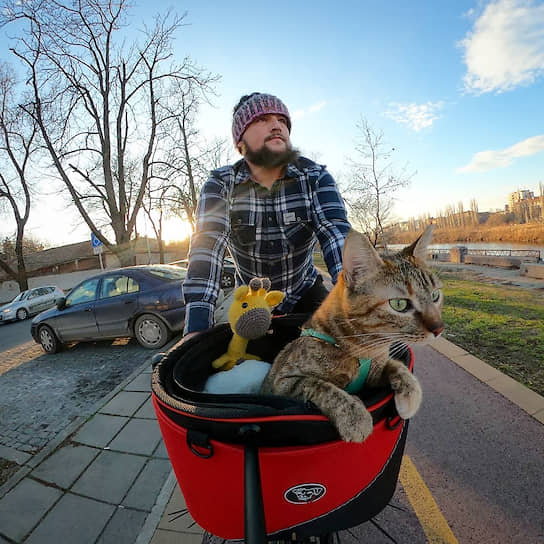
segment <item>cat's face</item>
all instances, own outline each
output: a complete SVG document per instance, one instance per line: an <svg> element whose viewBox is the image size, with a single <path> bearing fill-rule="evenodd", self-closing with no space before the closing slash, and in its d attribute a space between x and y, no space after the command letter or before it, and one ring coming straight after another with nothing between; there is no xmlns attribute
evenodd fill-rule
<svg viewBox="0 0 544 544"><path fill-rule="evenodd" d="M354 231L350 232L346 241L344 252L344 276L348 293L347 300L351 307L351 315L355 322L360 318L366 332L375 331L377 335L388 335L391 339L419 342L427 341L440 335L444 328L441 316L441 310L443 302L442 284L439 278L425 266L424 259L431 234L430 228L411 246L392 256L380 257L365 237Z"/></svg>

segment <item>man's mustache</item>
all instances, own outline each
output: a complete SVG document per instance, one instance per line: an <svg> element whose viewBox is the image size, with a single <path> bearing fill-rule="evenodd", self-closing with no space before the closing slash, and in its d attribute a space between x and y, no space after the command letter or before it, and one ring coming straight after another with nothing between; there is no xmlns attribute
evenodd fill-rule
<svg viewBox="0 0 544 544"><path fill-rule="evenodd" d="M283 141L285 142L286 140L287 139L280 134L273 134L265 138L265 142L269 141L270 140L275 138L279 138Z"/></svg>

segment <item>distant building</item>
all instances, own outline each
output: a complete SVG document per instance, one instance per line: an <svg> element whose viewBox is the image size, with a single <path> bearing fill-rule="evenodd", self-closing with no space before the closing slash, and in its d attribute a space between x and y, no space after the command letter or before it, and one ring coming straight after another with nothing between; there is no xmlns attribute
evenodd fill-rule
<svg viewBox="0 0 544 544"><path fill-rule="evenodd" d="M511 209L515 208L517 203L518 204L523 201L533 199L535 198L534 192L526 189L519 189L509 194L509 208Z"/></svg>

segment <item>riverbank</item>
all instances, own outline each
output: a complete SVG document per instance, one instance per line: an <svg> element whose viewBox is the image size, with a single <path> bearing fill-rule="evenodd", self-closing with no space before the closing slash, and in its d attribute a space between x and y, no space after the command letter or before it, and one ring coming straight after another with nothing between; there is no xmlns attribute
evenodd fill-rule
<svg viewBox="0 0 544 544"><path fill-rule="evenodd" d="M480 242L492 243L496 242L503 243L544 245L544 223L533 223L531 224L514 224L498 226L492 226L480 225L461 228L435 228L433 234L433 244ZM412 243L417 233L396 231L388 233L388 243L393 244L407 244Z"/></svg>

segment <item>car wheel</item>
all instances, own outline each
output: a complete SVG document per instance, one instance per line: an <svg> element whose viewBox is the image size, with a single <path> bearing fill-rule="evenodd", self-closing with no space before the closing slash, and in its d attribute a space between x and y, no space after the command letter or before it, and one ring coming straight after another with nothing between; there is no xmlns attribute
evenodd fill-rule
<svg viewBox="0 0 544 544"><path fill-rule="evenodd" d="M43 325L38 332L38 336L42 347L46 353L51 354L57 353L61 349L62 345L61 345L52 329L48 325Z"/></svg>
<svg viewBox="0 0 544 544"><path fill-rule="evenodd" d="M144 347L150 349L160 348L167 342L169 334L167 327L161 319L151 314L145 314L137 318L134 328L135 337L140 344Z"/></svg>
<svg viewBox="0 0 544 544"><path fill-rule="evenodd" d="M224 289L230 289L234 288L235 283L235 279L233 274L229 273L224 273L222 276L221 283L221 287Z"/></svg>
<svg viewBox="0 0 544 544"><path fill-rule="evenodd" d="M17 310L16 315L17 319L22 321L27 319L29 314L28 315L28 311L24 308L19 308L21 309Z"/></svg>

